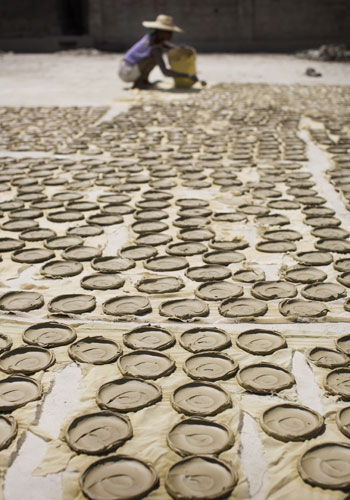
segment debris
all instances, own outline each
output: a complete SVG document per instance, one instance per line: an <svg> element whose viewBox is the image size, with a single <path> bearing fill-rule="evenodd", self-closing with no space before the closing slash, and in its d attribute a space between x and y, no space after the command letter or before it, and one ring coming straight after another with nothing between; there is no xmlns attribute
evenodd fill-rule
<svg viewBox="0 0 350 500"><path fill-rule="evenodd" d="M302 58L315 60L326 61L350 61L350 50L348 50L345 44L325 44L316 49L311 49L307 50L297 53L297 56Z"/></svg>
<svg viewBox="0 0 350 500"><path fill-rule="evenodd" d="M320 77L323 75L314 68L310 67L308 67L305 72L306 77L307 76L314 77Z"/></svg>

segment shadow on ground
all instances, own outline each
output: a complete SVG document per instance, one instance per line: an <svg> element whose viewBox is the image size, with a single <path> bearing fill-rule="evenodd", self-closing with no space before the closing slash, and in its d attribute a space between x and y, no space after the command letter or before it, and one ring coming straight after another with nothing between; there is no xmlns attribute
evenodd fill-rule
<svg viewBox="0 0 350 500"><path fill-rule="evenodd" d="M156 80L158 81L153 82L150 87L143 89L133 89L133 87L124 87L123 89L124 91L133 90L148 91L168 93L177 94L196 94L201 92L202 88L178 88L170 86L167 83L160 80Z"/></svg>

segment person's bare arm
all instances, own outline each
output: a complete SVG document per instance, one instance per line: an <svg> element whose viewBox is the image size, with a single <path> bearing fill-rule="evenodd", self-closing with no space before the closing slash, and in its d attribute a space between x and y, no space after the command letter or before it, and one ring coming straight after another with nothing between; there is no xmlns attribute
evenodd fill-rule
<svg viewBox="0 0 350 500"><path fill-rule="evenodd" d="M176 77L182 77L189 78L196 82L198 80L196 76L197 75L191 75L187 73L178 72L167 68L163 58L161 49L157 48L153 48L152 51L152 55L163 74L166 76L175 78Z"/></svg>
<svg viewBox="0 0 350 500"><path fill-rule="evenodd" d="M165 41L164 43L163 41L163 46L165 46L165 48L169 49L176 48L179 46L169 41Z"/></svg>

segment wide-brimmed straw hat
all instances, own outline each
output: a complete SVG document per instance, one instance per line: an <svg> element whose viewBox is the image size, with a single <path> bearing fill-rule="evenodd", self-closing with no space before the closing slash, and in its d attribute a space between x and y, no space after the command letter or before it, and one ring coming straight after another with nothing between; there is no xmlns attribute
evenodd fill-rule
<svg viewBox="0 0 350 500"><path fill-rule="evenodd" d="M162 30L166 31L183 32L183 30L179 27L174 24L173 17L167 15L162 14L158 15L155 21L146 21L142 22L142 25L147 28L150 28Z"/></svg>

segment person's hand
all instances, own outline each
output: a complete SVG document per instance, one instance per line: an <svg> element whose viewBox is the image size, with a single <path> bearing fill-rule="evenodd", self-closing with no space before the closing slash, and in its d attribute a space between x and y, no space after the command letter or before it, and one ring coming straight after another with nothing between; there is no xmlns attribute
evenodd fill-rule
<svg viewBox="0 0 350 500"><path fill-rule="evenodd" d="M193 82L197 82L198 80L197 76L195 74L191 74L188 76Z"/></svg>

